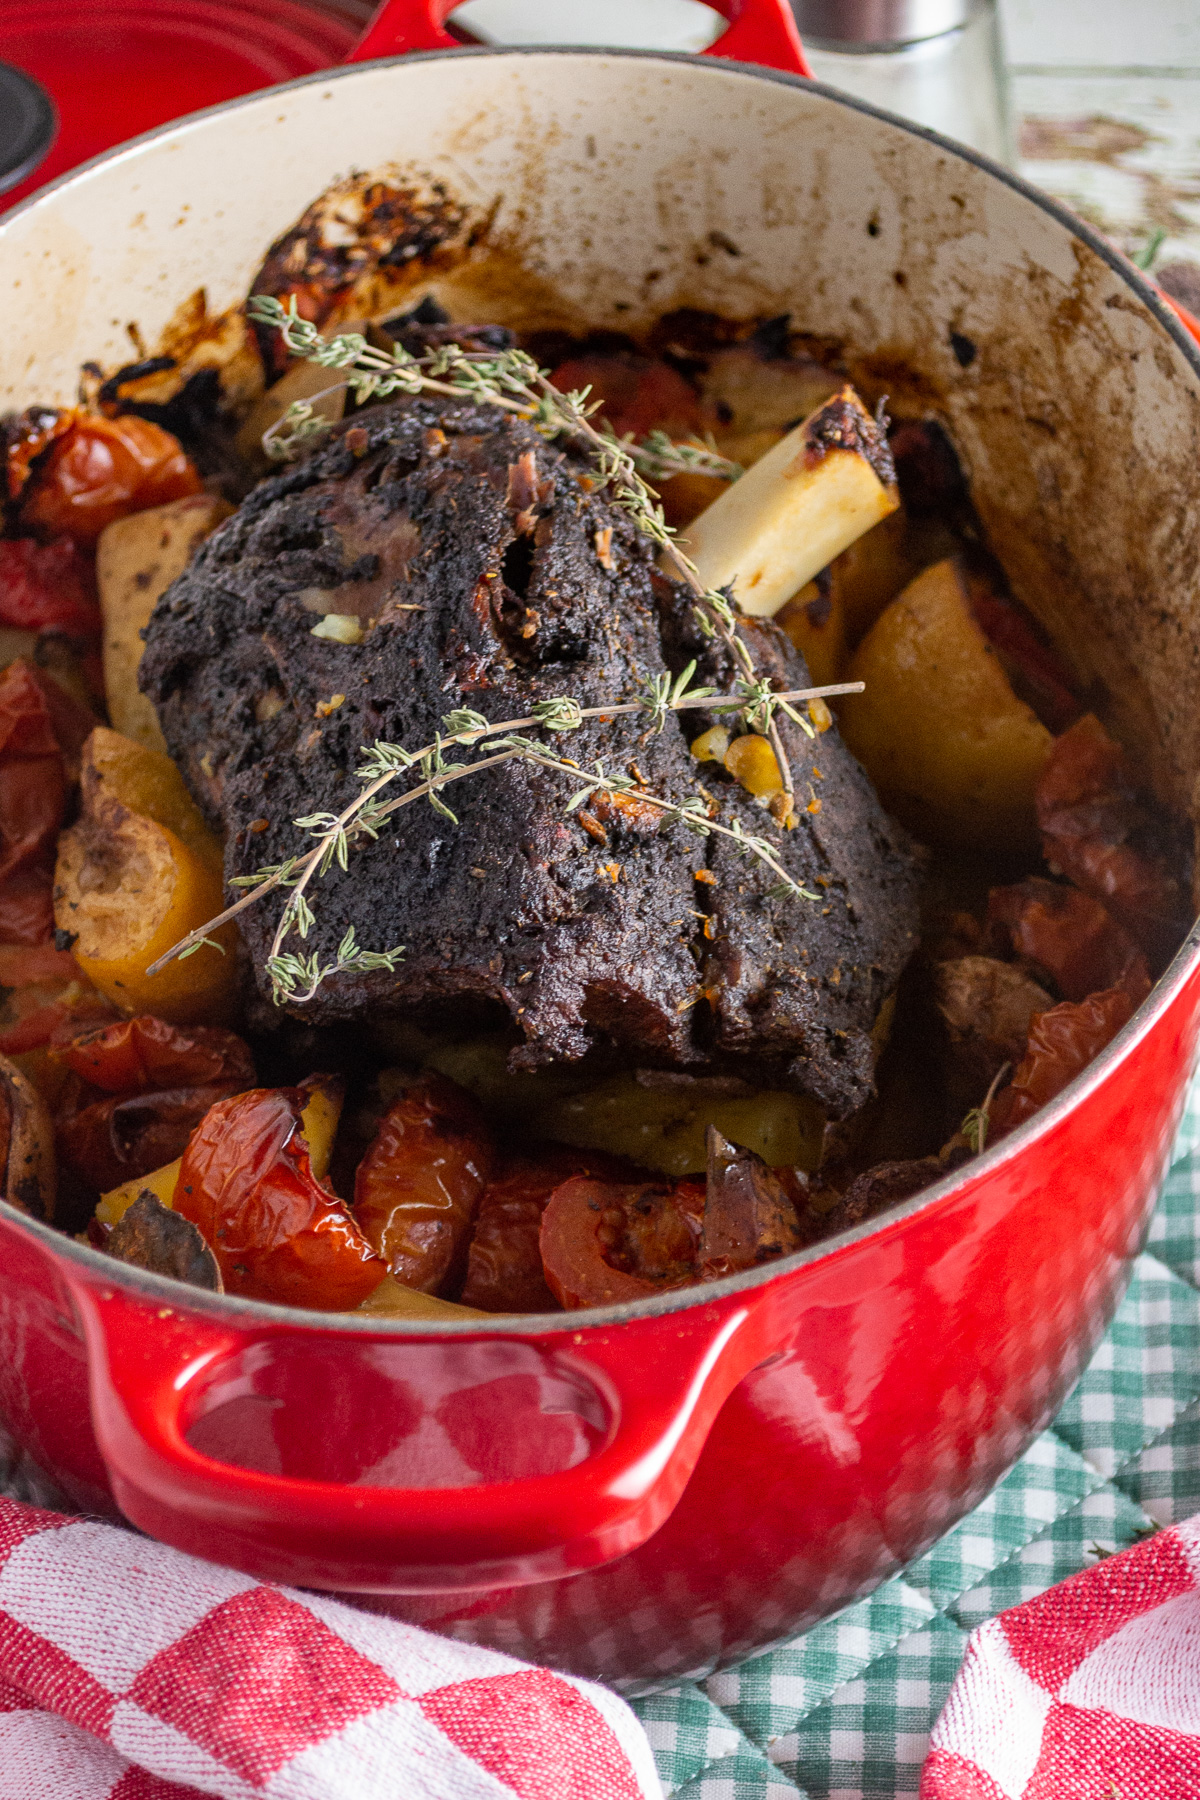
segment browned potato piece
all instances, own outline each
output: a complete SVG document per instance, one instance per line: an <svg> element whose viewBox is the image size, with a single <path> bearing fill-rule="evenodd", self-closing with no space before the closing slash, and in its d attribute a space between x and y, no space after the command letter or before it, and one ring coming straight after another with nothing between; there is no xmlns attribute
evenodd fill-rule
<svg viewBox="0 0 1200 1800"><path fill-rule="evenodd" d="M103 667L109 716L116 729L139 743L166 752L152 703L137 688L137 673L143 649L141 634L161 593L182 573L198 546L233 509L224 501L201 493L113 521L102 533L97 544L97 578L103 622Z"/></svg>
<svg viewBox="0 0 1200 1800"><path fill-rule="evenodd" d="M11 1061L0 1057L0 1191L9 1203L41 1220L52 1219L56 1187L53 1125L45 1104L35 1088Z"/></svg>
<svg viewBox="0 0 1200 1800"><path fill-rule="evenodd" d="M1028 852L1038 845L1033 790L1051 746L1051 735L1028 706L1016 697L996 655L971 613L963 571L950 559L924 570L883 613L852 658L846 678L865 682L865 691L841 702L842 735L876 785L884 805L924 840L950 846Z"/></svg>
<svg viewBox="0 0 1200 1800"><path fill-rule="evenodd" d="M833 579L820 584L815 580L810 582L785 604L777 616L777 622L803 656L814 685L831 684L840 681L847 656L845 605L839 585ZM878 526L859 542L864 542L884 527ZM831 566L831 571L836 571L843 558L837 558Z"/></svg>
<svg viewBox="0 0 1200 1800"><path fill-rule="evenodd" d="M279 379L258 399L238 432L235 448L248 463L269 466L267 453L263 450L262 439L266 431L280 422L295 402L313 402L313 412L331 424L341 420L345 405L346 393L340 371L308 361L300 361L291 365ZM341 328L346 331L363 329L360 322Z"/></svg>
<svg viewBox="0 0 1200 1800"><path fill-rule="evenodd" d="M226 926L192 955L149 977L146 968L184 936L223 910L223 888L220 847L203 824L170 759L100 727L84 746L81 782L83 805L80 821L60 836L54 894L56 926L74 935L73 954L86 977L127 1015L147 1011L180 1024L225 1023L232 1014L236 994L235 927Z"/></svg>
<svg viewBox="0 0 1200 1800"><path fill-rule="evenodd" d="M830 565L832 591L843 613L845 638L853 650L884 609L917 574L922 562L914 560L908 540L908 522L902 509L880 522L851 545Z"/></svg>

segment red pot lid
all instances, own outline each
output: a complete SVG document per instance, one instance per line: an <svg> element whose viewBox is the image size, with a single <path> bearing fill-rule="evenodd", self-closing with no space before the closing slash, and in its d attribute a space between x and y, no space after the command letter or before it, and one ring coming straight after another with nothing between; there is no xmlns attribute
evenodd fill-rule
<svg viewBox="0 0 1200 1800"><path fill-rule="evenodd" d="M33 77L49 95L58 114L58 130L52 146L33 172L3 194L4 208L90 157L179 116L344 61L372 8L352 0L323 6L295 0L102 0L0 0L0 61Z"/></svg>

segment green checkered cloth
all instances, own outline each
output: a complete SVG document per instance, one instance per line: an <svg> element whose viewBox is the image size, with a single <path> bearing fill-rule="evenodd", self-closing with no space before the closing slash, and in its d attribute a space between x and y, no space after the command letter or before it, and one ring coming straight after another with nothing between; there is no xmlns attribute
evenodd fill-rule
<svg viewBox="0 0 1200 1800"><path fill-rule="evenodd" d="M916 1792L931 1727L949 1691L970 1631L996 1612L1024 1601L1094 1562L1098 1553L1126 1547L1156 1528L1200 1511L1200 1085L1194 1087L1147 1246L1112 1327L1056 1420L982 1505L924 1556L870 1597L783 1647L727 1672L632 1702L649 1735L667 1794L685 1800L879 1800Z"/></svg>

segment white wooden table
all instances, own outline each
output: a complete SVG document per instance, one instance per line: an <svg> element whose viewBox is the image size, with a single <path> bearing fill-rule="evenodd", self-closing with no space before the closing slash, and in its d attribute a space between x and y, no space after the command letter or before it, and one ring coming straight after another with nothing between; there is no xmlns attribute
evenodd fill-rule
<svg viewBox="0 0 1200 1800"><path fill-rule="evenodd" d="M1000 0L1020 170L1063 200L1133 255L1163 232L1156 266L1181 258L1200 265L1200 0ZM599 42L699 50L715 33L715 16L688 0L471 0L458 14L464 24L500 41Z"/></svg>

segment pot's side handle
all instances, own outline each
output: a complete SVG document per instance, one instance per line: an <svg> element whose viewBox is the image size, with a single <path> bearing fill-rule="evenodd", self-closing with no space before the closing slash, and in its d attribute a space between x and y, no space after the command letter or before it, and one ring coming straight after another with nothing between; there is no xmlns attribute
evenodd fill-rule
<svg viewBox="0 0 1200 1800"><path fill-rule="evenodd" d="M706 0L729 21L726 31L703 54L811 77L789 0ZM462 48L460 41L445 31L445 21L460 0L384 0L346 61L360 61L422 51Z"/></svg>
<svg viewBox="0 0 1200 1800"><path fill-rule="evenodd" d="M219 1462L193 1448L186 1435L197 1384L272 1335L188 1313L150 1309L131 1295L76 1279L71 1284L88 1343L93 1426L117 1502L131 1522L163 1542L269 1579L351 1591L442 1592L521 1584L558 1577L611 1560L637 1547L664 1521L680 1497L721 1405L737 1383L775 1347L762 1340L763 1305L737 1301L648 1322L646 1331L577 1332L554 1350L600 1391L611 1419L607 1443L585 1461L559 1472L471 1487L400 1489L284 1477Z"/></svg>

